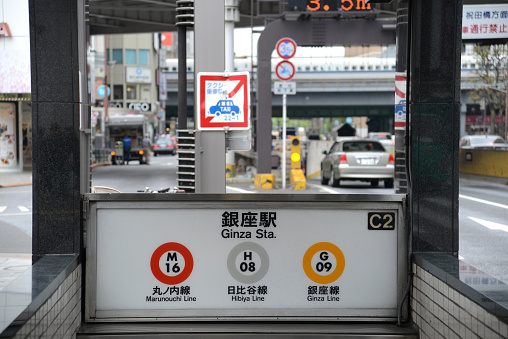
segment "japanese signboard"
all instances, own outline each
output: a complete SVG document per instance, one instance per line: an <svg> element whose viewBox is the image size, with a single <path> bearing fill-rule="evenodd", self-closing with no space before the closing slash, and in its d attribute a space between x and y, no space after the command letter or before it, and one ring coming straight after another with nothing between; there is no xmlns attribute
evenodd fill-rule
<svg viewBox="0 0 508 339"><path fill-rule="evenodd" d="M198 74L197 95L197 128L201 130L221 130L225 129L236 130L245 130L250 128L250 85L248 72L220 73L211 73L203 72Z"/></svg>
<svg viewBox="0 0 508 339"><path fill-rule="evenodd" d="M86 292L94 308L87 311L88 318L134 317L138 318L191 317L198 315L202 317L274 316L278 317L331 316L370 316L396 318L405 273L398 255L404 255L404 240L400 206L393 202L384 205L378 202L369 208L355 208L320 202L300 204L275 203L261 199L256 202L227 202L173 203L155 208L139 202L121 207L121 203L92 204L92 210L96 211L95 223L90 229L89 253L97 253L95 258L89 257L88 261L95 270L93 293ZM150 214L150 223L146 223L146 214Z"/></svg>
<svg viewBox="0 0 508 339"><path fill-rule="evenodd" d="M483 4L483 5L463 5L462 32L462 40L501 39L508 39L508 5Z"/></svg>
<svg viewBox="0 0 508 339"><path fill-rule="evenodd" d="M126 67L126 82L129 83L148 83L148 84L152 83L152 71L150 68L142 67Z"/></svg>

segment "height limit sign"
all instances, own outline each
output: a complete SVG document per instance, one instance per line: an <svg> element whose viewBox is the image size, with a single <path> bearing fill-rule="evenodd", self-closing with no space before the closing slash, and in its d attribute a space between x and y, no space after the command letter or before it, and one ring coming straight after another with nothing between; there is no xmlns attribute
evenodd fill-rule
<svg viewBox="0 0 508 339"><path fill-rule="evenodd" d="M221 130L225 129L236 130L245 130L250 128L250 93L249 72L219 73L204 73L198 73L197 80L198 80L197 97L197 128L201 130Z"/></svg>

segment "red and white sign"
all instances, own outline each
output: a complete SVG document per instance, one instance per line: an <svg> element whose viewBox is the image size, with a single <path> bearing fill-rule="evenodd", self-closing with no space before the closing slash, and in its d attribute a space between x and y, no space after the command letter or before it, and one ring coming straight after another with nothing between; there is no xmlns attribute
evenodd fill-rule
<svg viewBox="0 0 508 339"><path fill-rule="evenodd" d="M284 39L280 39L277 43L276 48L278 54L281 58L288 59L294 56L296 52L296 46L297 46L294 40L290 38L282 38Z"/></svg>
<svg viewBox="0 0 508 339"><path fill-rule="evenodd" d="M295 66L289 61L285 60L278 63L275 70L277 77L281 80L286 81L292 79L295 74Z"/></svg>
<svg viewBox="0 0 508 339"><path fill-rule="evenodd" d="M394 126L396 130L404 130L406 127L406 72L397 72L395 75L395 119Z"/></svg>
<svg viewBox="0 0 508 339"><path fill-rule="evenodd" d="M484 4L480 5L463 5L462 32L462 39L465 40L492 39L504 39L508 38L508 5L504 4Z"/></svg>
<svg viewBox="0 0 508 339"><path fill-rule="evenodd" d="M204 72L198 74L197 79L198 83L197 94L197 128L201 130L221 130L225 129L236 130L245 130L250 128L250 84L248 72L236 72L227 74L221 73L210 73Z"/></svg>

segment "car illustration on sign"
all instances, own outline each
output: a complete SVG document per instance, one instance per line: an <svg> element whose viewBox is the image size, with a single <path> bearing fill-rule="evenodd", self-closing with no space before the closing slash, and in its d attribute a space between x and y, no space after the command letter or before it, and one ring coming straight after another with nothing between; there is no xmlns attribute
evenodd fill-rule
<svg viewBox="0 0 508 339"><path fill-rule="evenodd" d="M231 114L231 116L234 116L240 112L240 108L234 104L233 100L225 100L223 99L218 101L216 105L210 107L210 114L214 115L219 116L222 114Z"/></svg>

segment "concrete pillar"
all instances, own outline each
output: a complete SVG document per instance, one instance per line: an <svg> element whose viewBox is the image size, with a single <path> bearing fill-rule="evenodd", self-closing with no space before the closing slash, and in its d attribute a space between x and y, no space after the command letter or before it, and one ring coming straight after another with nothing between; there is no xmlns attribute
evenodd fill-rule
<svg viewBox="0 0 508 339"><path fill-rule="evenodd" d="M72 254L81 252L82 235L81 222L80 167L80 125L79 46L78 32L83 30L77 27L84 22L78 14L79 1L55 0L29 0L30 28L33 141L33 259L34 263L47 254ZM86 78L86 72L81 76Z"/></svg>

